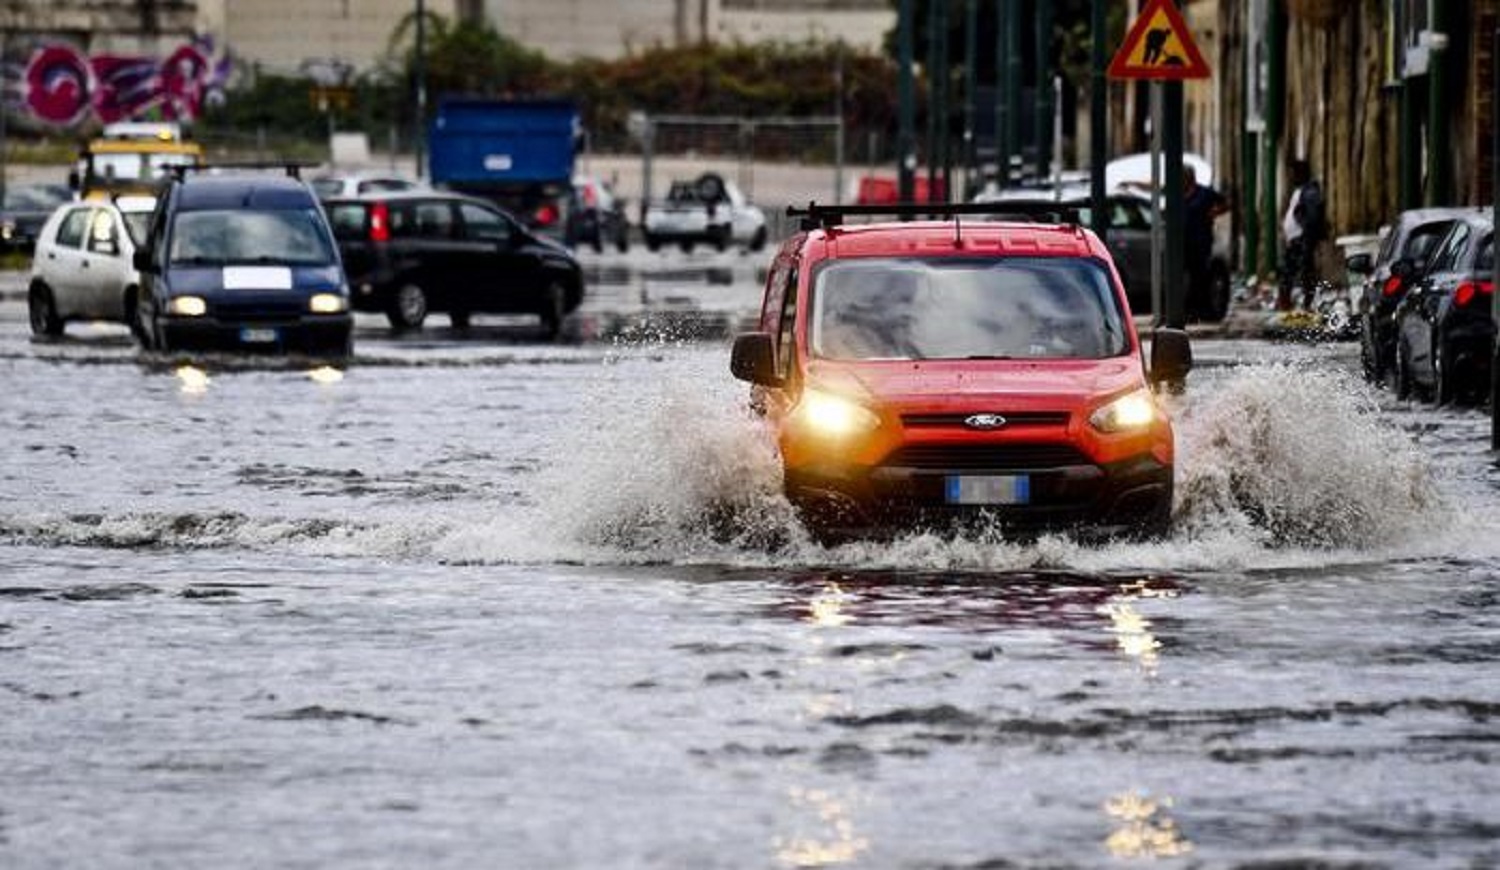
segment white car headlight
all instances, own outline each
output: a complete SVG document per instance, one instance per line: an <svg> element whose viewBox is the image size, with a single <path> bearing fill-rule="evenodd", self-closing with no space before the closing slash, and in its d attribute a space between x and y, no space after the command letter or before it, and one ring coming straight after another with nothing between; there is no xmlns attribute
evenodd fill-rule
<svg viewBox="0 0 1500 870"><path fill-rule="evenodd" d="M345 296L334 293L319 293L309 297L309 309L312 313L327 314L341 313L347 310L348 302Z"/></svg>
<svg viewBox="0 0 1500 870"><path fill-rule="evenodd" d="M879 417L872 411L850 400L828 393L810 389L804 393L795 413L808 428L828 437L842 437L874 431L880 424Z"/></svg>
<svg viewBox="0 0 1500 870"><path fill-rule="evenodd" d="M168 304L168 312L174 315L189 317L197 317L205 315L207 311L206 301L201 297L188 295L173 297Z"/></svg>
<svg viewBox="0 0 1500 870"><path fill-rule="evenodd" d="M1101 432L1114 433L1139 429L1149 426L1156 418L1158 413L1155 398L1148 388L1143 388L1122 396L1098 408L1089 418L1089 423Z"/></svg>

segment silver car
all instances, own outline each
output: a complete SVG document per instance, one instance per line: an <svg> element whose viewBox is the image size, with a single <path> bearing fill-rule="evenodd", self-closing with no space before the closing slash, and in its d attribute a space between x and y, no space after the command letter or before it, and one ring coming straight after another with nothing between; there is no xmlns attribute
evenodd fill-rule
<svg viewBox="0 0 1500 870"><path fill-rule="evenodd" d="M113 199L70 202L58 208L42 227L35 250L28 295L31 330L38 336L61 336L68 320L105 320L126 323L136 332L135 318L140 281L131 259L146 235L156 198L147 196L118 196Z"/></svg>

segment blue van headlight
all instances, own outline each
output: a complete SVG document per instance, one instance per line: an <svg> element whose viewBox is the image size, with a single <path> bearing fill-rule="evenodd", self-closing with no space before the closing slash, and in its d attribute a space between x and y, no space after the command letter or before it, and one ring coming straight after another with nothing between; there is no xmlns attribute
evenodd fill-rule
<svg viewBox="0 0 1500 870"><path fill-rule="evenodd" d="M170 314L187 317L200 317L207 313L207 303L202 297L190 295L172 297L168 303L168 310Z"/></svg>
<svg viewBox="0 0 1500 870"><path fill-rule="evenodd" d="M317 293L310 297L308 303L309 309L312 313L323 314L333 314L346 312L348 308L348 301L346 297L340 294L332 293Z"/></svg>

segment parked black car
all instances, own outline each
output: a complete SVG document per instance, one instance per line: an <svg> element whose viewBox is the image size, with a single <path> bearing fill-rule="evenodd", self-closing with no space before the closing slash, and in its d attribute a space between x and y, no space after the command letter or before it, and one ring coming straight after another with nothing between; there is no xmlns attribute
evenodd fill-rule
<svg viewBox="0 0 1500 870"><path fill-rule="evenodd" d="M1361 362L1364 375L1369 381L1382 382L1394 367L1396 356L1396 310L1407 289L1423 275L1430 252L1460 216L1484 214L1479 208L1424 208L1401 212L1387 229L1376 256L1361 254L1348 258L1345 266L1351 273L1362 276L1355 300L1361 346Z"/></svg>
<svg viewBox="0 0 1500 870"><path fill-rule="evenodd" d="M565 316L580 305L584 292L580 265L565 247L528 231L513 216L487 201L452 193L425 191L382 194L325 201L352 291L353 306L358 310L384 312L394 329L417 329L431 311L446 311L454 328L466 328L473 313L538 314L549 337L557 337Z"/></svg>
<svg viewBox="0 0 1500 870"><path fill-rule="evenodd" d="M1494 237L1491 213L1465 214L1452 223L1446 235L1434 246L1425 275L1408 289L1396 310L1396 347L1395 384L1398 397L1404 398L1419 389L1439 404L1481 400L1488 395L1495 329L1492 318Z"/></svg>
<svg viewBox="0 0 1500 870"><path fill-rule="evenodd" d="M313 191L297 177L243 172L224 175L202 175L184 171L165 181L145 244L136 250L134 264L141 274L138 320L142 344L154 350L215 349L304 353L343 360L351 353L352 325L348 292L334 239Z"/></svg>

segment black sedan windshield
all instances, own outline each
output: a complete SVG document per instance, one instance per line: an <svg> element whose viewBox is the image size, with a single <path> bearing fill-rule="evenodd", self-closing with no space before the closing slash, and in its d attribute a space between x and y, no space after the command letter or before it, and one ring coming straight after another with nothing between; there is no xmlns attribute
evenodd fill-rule
<svg viewBox="0 0 1500 870"><path fill-rule="evenodd" d="M334 263L332 245L322 228L318 213L312 209L286 210L210 210L181 212L175 217L170 257L173 264L272 264L318 266Z"/></svg>
<svg viewBox="0 0 1500 870"><path fill-rule="evenodd" d="M1106 271L1096 261L1078 258L1036 257L976 260L951 258L857 259L830 262L818 273L814 287L810 331L811 351L818 357L846 360L888 359L1053 358L1096 359L1119 355L1129 350L1122 315Z"/></svg>

